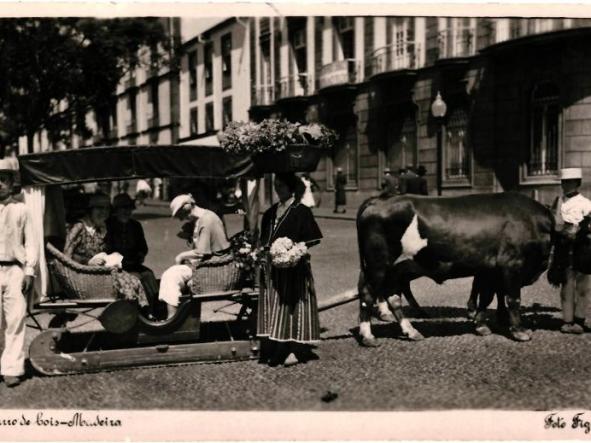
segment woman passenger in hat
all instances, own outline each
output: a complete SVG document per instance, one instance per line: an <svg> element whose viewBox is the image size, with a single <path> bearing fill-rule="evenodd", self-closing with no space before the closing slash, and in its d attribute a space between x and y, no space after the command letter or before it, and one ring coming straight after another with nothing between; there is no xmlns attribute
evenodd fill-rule
<svg viewBox="0 0 591 443"><path fill-rule="evenodd" d="M64 253L79 263L92 266L105 266L104 256L108 249L106 240L107 234L106 221L110 214L111 207L109 197L102 193L97 193L90 196L86 214L77 222L71 225L67 233L64 249ZM128 300L137 300L142 307L148 305L145 291L139 279L124 271L114 273L116 289L119 297Z"/></svg>
<svg viewBox="0 0 591 443"><path fill-rule="evenodd" d="M557 239L552 265L547 276L553 284L561 283L561 299L563 319L564 323L561 328L561 332L579 334L584 332L584 327L588 295L591 290L591 276L580 272L573 268L572 255L573 243L580 224L591 212L591 201L577 191L581 185L583 171L579 168L567 168L560 171L561 184L563 195L556 199L553 206L555 212Z"/></svg>
<svg viewBox="0 0 591 443"><path fill-rule="evenodd" d="M141 223L132 218L132 213L135 208L135 201L126 193L121 193L114 197L112 205L112 215L107 221L107 231L106 240L108 253L117 252L123 256L122 265L123 270L132 274L139 278L145 290L153 315L158 296L158 282L152 270L143 265L145 258L148 253L148 247Z"/></svg>

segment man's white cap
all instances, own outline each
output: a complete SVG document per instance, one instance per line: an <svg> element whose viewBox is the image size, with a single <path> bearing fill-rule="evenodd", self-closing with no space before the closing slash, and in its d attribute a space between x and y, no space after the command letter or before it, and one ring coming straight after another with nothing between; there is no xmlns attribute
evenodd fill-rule
<svg viewBox="0 0 591 443"><path fill-rule="evenodd" d="M564 168L560 170L560 179L563 180L578 179L582 179L582 169L580 168Z"/></svg>
<svg viewBox="0 0 591 443"><path fill-rule="evenodd" d="M194 204L195 200L193 199L192 195L188 194L182 194L177 196L172 200L170 204L170 208L172 213L173 218L176 214L184 205L189 204Z"/></svg>
<svg viewBox="0 0 591 443"><path fill-rule="evenodd" d="M0 161L0 172L10 172L14 174L18 171L18 161L14 158L1 158Z"/></svg>

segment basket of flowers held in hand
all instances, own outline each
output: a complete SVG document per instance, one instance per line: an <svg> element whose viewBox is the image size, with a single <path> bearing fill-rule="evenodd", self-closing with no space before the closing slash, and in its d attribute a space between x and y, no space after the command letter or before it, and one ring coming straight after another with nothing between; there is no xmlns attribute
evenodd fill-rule
<svg viewBox="0 0 591 443"><path fill-rule="evenodd" d="M307 255L308 251L304 242L295 242L287 237L280 237L273 242L269 252L273 266L280 268L289 268L294 267L299 263L301 259Z"/></svg>
<svg viewBox="0 0 591 443"><path fill-rule="evenodd" d="M263 173L273 172L277 173L286 172L311 172L315 170L322 155L326 154L326 150L333 147L337 138L336 133L322 124L314 123L305 125L288 122L287 120L265 119L259 123L249 122L231 122L219 136L220 145L227 152L235 154L252 154L257 171Z"/></svg>

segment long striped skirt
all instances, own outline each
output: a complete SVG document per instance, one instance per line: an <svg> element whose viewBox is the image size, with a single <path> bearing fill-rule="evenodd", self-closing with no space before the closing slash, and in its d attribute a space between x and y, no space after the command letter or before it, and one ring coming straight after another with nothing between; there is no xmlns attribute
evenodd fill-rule
<svg viewBox="0 0 591 443"><path fill-rule="evenodd" d="M296 267L286 269L276 268L267 263L261 273L260 294L258 303L257 326L258 336L284 342L289 341L304 343L320 341L320 329L316 295L309 260L304 258Z"/></svg>

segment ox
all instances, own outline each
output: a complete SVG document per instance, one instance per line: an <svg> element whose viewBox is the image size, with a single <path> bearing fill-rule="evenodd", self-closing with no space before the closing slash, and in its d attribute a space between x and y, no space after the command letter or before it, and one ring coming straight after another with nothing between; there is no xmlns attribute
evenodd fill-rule
<svg viewBox="0 0 591 443"><path fill-rule="evenodd" d="M402 314L401 295L413 279L426 276L440 284L447 279L474 276L480 295L476 318L477 327L485 327L485 311L495 294L507 298L511 336L520 342L531 339L531 331L525 330L520 323L520 288L536 281L548 266L555 222L552 213L543 205L523 195L514 193L498 193L439 198L408 195L370 198L361 205L357 217L357 226L361 269L359 281L361 345L377 346L377 342L371 331L370 321L373 303L383 306L387 302L404 335L415 341L424 338Z"/></svg>

